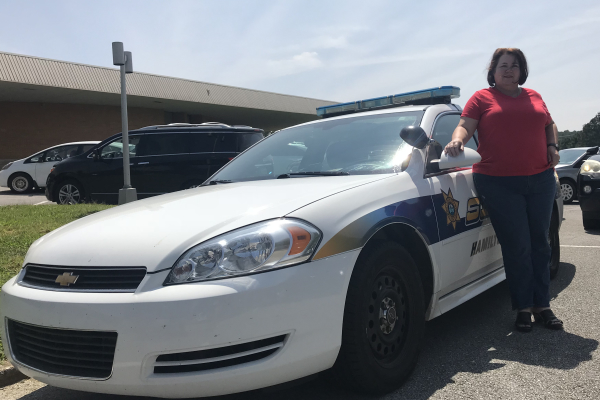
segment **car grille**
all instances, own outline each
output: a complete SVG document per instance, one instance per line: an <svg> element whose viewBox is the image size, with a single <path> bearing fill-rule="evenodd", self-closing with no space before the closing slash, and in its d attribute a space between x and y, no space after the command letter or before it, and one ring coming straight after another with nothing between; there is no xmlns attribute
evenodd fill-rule
<svg viewBox="0 0 600 400"><path fill-rule="evenodd" d="M286 335L279 336L242 344L198 351L168 354L158 356L154 368L154 374L162 374L204 371L233 366L259 360L267 357L283 347Z"/></svg>
<svg viewBox="0 0 600 400"><path fill-rule="evenodd" d="M31 287L54 289L80 291L135 291L143 279L146 274L146 267L123 267L119 268L97 267L79 268L36 265L30 264L25 267L25 273L21 282Z"/></svg>
<svg viewBox="0 0 600 400"><path fill-rule="evenodd" d="M8 333L11 352L16 361L34 369L47 373L86 378L103 379L110 378L117 339L117 332L89 331L82 331L50 328L22 323L7 319Z"/></svg>

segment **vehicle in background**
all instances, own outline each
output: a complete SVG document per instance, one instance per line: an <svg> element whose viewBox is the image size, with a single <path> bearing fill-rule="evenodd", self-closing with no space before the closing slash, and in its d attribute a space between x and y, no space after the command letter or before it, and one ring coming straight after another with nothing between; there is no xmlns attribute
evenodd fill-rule
<svg viewBox="0 0 600 400"><path fill-rule="evenodd" d="M563 204L570 204L573 200L577 199L577 177L582 164L592 155L598 154L599 146L593 147L584 147L565 149L559 151L560 159L559 163L555 168L559 178L563 197Z"/></svg>
<svg viewBox="0 0 600 400"><path fill-rule="evenodd" d="M166 193L194 187L199 185L236 156L263 138L263 131L249 126L233 126L217 123L188 124L179 123L166 125L150 126L129 132L129 146L131 181L140 199ZM48 177L46 192L47 199L62 204L76 204L87 200L108 203L117 203L118 193L123 186L123 152L122 135L119 133L110 137L91 150L77 157L71 158L58 164Z"/></svg>
<svg viewBox="0 0 600 400"><path fill-rule="evenodd" d="M600 228L600 155L595 155L590 157L582 164L578 179L578 188L579 202L583 218L583 225L586 230Z"/></svg>
<svg viewBox="0 0 600 400"><path fill-rule="evenodd" d="M44 150L26 158L11 162L3 166L0 172L0 186L5 187L9 187L14 193L26 193L30 191L35 187L42 188L46 187L46 181L52 167L57 163L65 159L86 153L101 141L83 141L61 144Z"/></svg>

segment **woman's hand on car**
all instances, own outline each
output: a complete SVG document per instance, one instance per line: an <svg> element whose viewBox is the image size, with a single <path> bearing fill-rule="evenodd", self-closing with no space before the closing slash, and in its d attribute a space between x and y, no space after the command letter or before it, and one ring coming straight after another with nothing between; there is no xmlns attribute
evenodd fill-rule
<svg viewBox="0 0 600 400"><path fill-rule="evenodd" d="M463 140L454 139L447 144L444 150L445 153L450 155L451 156L458 156L460 152L464 151L464 145L462 141Z"/></svg>

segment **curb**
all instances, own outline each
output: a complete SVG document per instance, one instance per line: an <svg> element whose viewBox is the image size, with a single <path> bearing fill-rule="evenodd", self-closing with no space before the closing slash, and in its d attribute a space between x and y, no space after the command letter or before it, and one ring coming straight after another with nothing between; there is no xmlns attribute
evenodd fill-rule
<svg viewBox="0 0 600 400"><path fill-rule="evenodd" d="M16 383L28 377L20 372L15 368L9 362L5 361L6 362L0 362L0 388Z"/></svg>

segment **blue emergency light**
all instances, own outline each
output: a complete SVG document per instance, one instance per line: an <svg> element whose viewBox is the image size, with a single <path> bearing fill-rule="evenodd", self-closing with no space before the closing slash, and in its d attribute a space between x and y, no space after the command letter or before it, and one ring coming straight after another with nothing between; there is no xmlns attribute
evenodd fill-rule
<svg viewBox="0 0 600 400"><path fill-rule="evenodd" d="M453 86L442 86L439 87L416 91L381 97L370 99L327 106L317 108L317 115L324 118L357 112L383 108L396 107L408 105L417 105L446 104L450 103L451 99L460 97L460 88Z"/></svg>

